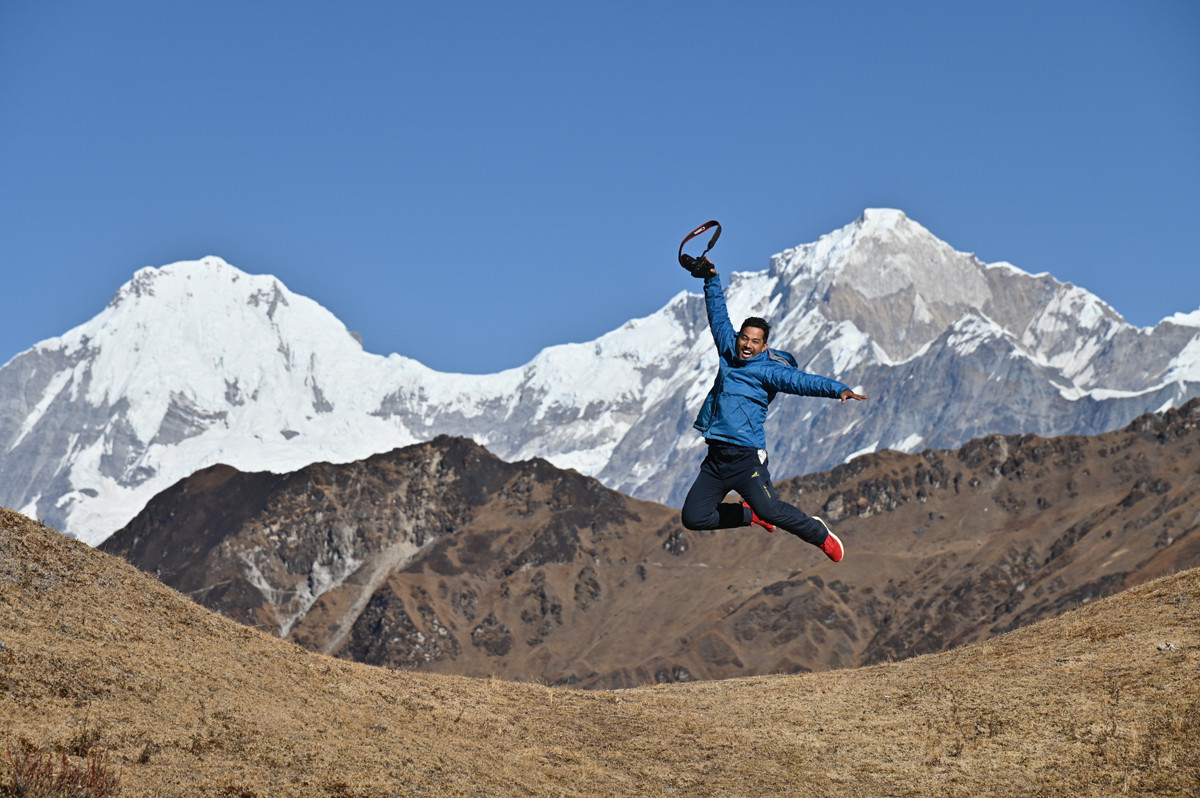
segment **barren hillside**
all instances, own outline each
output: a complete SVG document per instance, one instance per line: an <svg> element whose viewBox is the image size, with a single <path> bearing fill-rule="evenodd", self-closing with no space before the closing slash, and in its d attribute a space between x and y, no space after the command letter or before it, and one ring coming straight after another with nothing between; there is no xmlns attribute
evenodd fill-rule
<svg viewBox="0 0 1200 798"><path fill-rule="evenodd" d="M851 796L1035 794L1047 796L1195 795L1200 778L1200 570L1174 574L979 644L896 663L818 673L651 686L619 691L591 691L383 669L315 654L204 609L121 560L78 543L11 511L0 510L0 721L12 751L21 745L103 750L122 780L124 796L618 796L717 795ZM0 779L10 779L8 754L0 756Z"/></svg>

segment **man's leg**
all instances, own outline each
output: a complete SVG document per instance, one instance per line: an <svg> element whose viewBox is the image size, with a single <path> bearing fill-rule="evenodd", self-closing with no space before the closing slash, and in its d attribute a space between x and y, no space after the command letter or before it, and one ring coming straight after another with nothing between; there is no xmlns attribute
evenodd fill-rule
<svg viewBox="0 0 1200 798"><path fill-rule="evenodd" d="M711 452L702 463L699 474L686 496L681 513L681 522L685 528L692 530L724 529L745 526L749 523L742 505L721 502L731 489L726 484L722 474L722 465Z"/></svg>
<svg viewBox="0 0 1200 798"><path fill-rule="evenodd" d="M761 463L756 459L747 463L732 486L760 519L794 535L811 544L819 546L824 542L829 532L822 523L808 516L797 508L779 499L772 483L766 463Z"/></svg>

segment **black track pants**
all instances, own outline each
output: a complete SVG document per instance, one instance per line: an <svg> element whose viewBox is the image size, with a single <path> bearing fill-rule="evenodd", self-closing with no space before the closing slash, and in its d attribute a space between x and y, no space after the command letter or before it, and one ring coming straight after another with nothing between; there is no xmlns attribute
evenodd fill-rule
<svg viewBox="0 0 1200 798"><path fill-rule="evenodd" d="M730 491L736 491L760 519L815 545L821 545L828 534L826 528L795 507L779 499L771 482L766 462L760 462L758 449L710 442L708 453L701 465L700 472L685 499L681 514L682 525L691 530L723 529L748 526L751 522L750 513L740 505L722 501Z"/></svg>

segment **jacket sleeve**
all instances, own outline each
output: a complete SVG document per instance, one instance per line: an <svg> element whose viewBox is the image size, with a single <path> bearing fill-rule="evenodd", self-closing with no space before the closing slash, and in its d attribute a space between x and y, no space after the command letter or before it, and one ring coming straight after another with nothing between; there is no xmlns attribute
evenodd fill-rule
<svg viewBox="0 0 1200 798"><path fill-rule="evenodd" d="M850 390L849 386L826 377L810 374L782 363L773 362L765 375L765 385L771 390L806 396L839 398L843 391Z"/></svg>
<svg viewBox="0 0 1200 798"><path fill-rule="evenodd" d="M724 358L733 358L737 334L732 325L728 313L719 276L715 275L705 279L704 288L706 309L710 328L718 353Z"/></svg>

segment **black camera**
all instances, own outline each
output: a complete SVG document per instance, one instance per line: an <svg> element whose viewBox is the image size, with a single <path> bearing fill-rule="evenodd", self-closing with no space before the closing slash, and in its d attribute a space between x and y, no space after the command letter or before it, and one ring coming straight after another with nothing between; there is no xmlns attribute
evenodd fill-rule
<svg viewBox="0 0 1200 798"><path fill-rule="evenodd" d="M714 268L714 264L704 256L697 258L685 253L679 256L680 264L694 277L701 278L709 277L710 271Z"/></svg>

